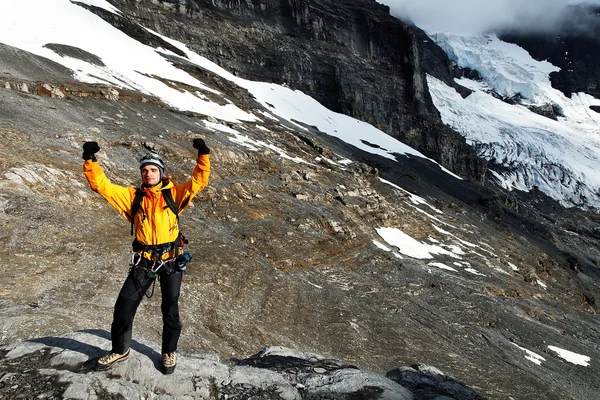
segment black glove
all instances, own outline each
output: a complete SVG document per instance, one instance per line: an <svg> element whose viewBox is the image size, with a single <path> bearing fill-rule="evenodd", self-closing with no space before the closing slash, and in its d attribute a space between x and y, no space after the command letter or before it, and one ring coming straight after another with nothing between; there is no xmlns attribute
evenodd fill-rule
<svg viewBox="0 0 600 400"><path fill-rule="evenodd" d="M210 150L205 143L203 139L199 138L193 140L193 147L198 150L198 155L210 154Z"/></svg>
<svg viewBox="0 0 600 400"><path fill-rule="evenodd" d="M83 146L83 153L82 157L84 160L88 160L97 161L95 155L99 150L100 152L100 148L97 142L85 142Z"/></svg>

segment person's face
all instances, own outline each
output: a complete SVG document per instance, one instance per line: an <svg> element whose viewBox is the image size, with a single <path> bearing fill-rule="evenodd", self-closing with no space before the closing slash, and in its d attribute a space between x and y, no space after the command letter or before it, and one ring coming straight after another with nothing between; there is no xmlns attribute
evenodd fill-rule
<svg viewBox="0 0 600 400"><path fill-rule="evenodd" d="M142 180L144 185L152 187L159 183L160 179L160 171L158 167L151 164L147 164L141 168L141 174Z"/></svg>

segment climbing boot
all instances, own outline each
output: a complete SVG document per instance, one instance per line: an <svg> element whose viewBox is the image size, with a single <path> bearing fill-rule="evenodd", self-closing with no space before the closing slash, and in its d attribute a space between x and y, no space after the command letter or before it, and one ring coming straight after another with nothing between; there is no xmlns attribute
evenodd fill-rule
<svg viewBox="0 0 600 400"><path fill-rule="evenodd" d="M163 371L164 374L171 374L174 372L176 365L176 355L175 351L170 353L166 353L162 355Z"/></svg>
<svg viewBox="0 0 600 400"><path fill-rule="evenodd" d="M96 371L105 371L113 367L116 363L124 361L129 357L130 351L129 348L125 353L121 354L112 352L112 351L106 355L98 359L96 366Z"/></svg>

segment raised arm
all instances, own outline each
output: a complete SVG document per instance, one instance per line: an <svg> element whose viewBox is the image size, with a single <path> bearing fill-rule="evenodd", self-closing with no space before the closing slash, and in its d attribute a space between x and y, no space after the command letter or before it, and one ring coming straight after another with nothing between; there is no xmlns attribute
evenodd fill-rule
<svg viewBox="0 0 600 400"><path fill-rule="evenodd" d="M122 215L129 220L129 216L136 189L132 187L124 187L111 183L98 163L95 155L100 149L99 145L95 142L86 142L83 146L83 155L82 157L85 161L83 167L83 171L92 190L100 194Z"/></svg>
<svg viewBox="0 0 600 400"><path fill-rule="evenodd" d="M208 180L210 173L210 151L203 139L198 138L193 140L193 147L199 152L196 161L196 165L194 169L190 180L182 184L174 186L173 191L172 189L174 199L180 210L181 211L187 207L191 199L208 184Z"/></svg>

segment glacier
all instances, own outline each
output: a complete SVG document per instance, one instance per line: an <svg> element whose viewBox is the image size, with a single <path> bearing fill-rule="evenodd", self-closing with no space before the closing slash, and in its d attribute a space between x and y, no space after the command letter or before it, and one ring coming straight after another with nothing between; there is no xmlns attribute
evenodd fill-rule
<svg viewBox="0 0 600 400"><path fill-rule="evenodd" d="M492 180L507 190L529 191L535 187L567 207L578 207L591 210L600 210L600 115L590 109L590 105L600 105L600 100L584 93L577 93L568 98L550 85L549 73L559 69L546 61L537 61L519 46L501 41L496 35L462 35L440 32L427 34L448 54L451 61L460 67L476 70L483 80L479 81L463 78L455 79L457 83L470 89L474 92L464 99L455 90L436 78L428 75L428 83L434 103L441 115L443 122L462 134L481 157L489 161ZM535 113L525 106L549 105L561 111L556 120ZM520 104L510 104L500 98L516 98L520 99Z"/></svg>

